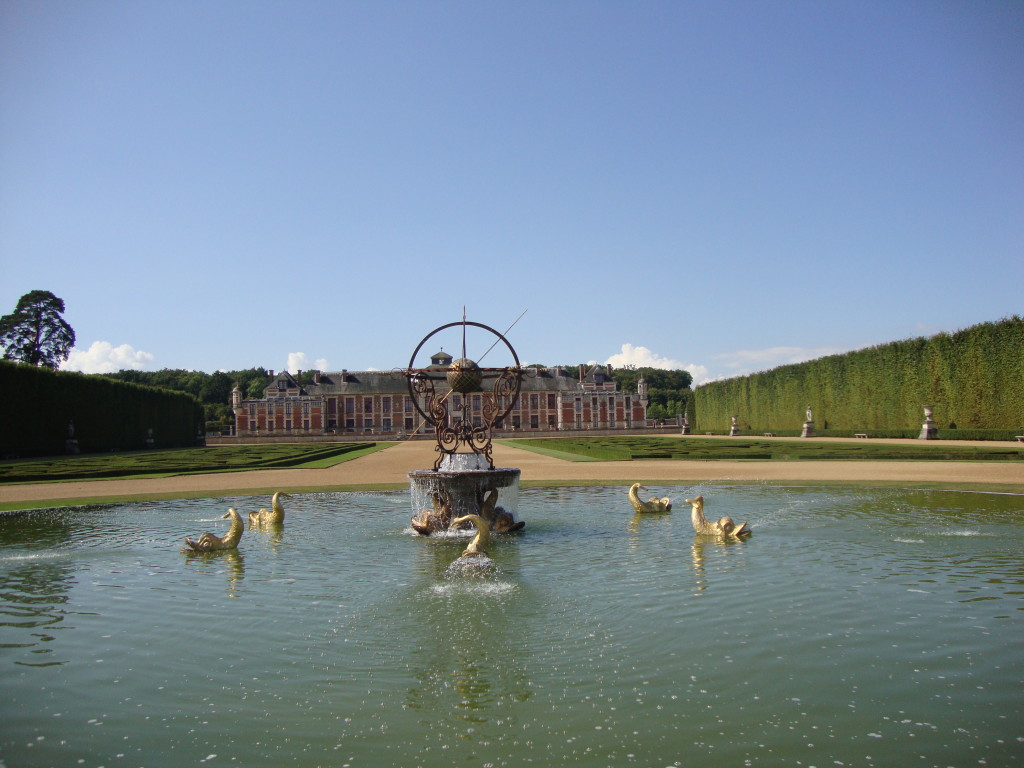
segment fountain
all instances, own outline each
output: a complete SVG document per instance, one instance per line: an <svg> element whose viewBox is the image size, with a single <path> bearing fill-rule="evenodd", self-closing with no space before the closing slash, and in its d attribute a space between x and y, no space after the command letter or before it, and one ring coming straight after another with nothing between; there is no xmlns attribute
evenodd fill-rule
<svg viewBox="0 0 1024 768"><path fill-rule="evenodd" d="M131 502L0 516L0 762L9 766L244 766L251 767L616 765L631 766L1020 766L1023 740L1024 627L1024 497L1009 494L888 488L683 484L663 490L675 499L702 495L715 513L751 521L756 534L747 542L695 536L688 513L634 516L620 486L522 487L519 508L529 516L530 538L500 536L488 553L496 564L492 578L447 578L448 568L470 539L415 535L399 518L409 507L409 489L305 492L289 503L287 523L276 535L244 535L237 551L181 555L181 537L222 525L228 506L245 513L266 504L266 495Z"/></svg>
<svg viewBox="0 0 1024 768"><path fill-rule="evenodd" d="M417 532L426 535L448 529L454 519L470 515L480 515L497 532L521 530L524 523L515 521L520 470L515 468L495 468L492 456L493 427L501 424L517 404L522 382L522 371L517 354L504 335L486 325L465 320L440 326L423 338L412 354L406 373L410 396L419 415L435 432L437 458L432 469L410 471L413 518L412 525ZM486 369L466 356L466 332L471 327L497 337L486 354L500 342L504 345L514 364ZM435 355L430 366L417 367L417 357L428 341L451 329L460 329L462 334L462 357L446 365L447 357ZM447 391L442 396L438 390L446 387Z"/></svg>

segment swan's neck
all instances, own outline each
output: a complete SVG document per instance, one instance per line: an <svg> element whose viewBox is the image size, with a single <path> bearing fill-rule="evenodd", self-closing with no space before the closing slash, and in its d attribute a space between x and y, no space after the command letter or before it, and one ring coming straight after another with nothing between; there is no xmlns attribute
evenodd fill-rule
<svg viewBox="0 0 1024 768"><path fill-rule="evenodd" d="M697 531L702 533L707 532L711 527L703 514L702 505L694 504L692 508L691 518L693 526Z"/></svg>
<svg viewBox="0 0 1024 768"><path fill-rule="evenodd" d="M243 522L240 516L236 512L232 511L231 516L231 525L229 531L223 539L227 542L239 540L244 530Z"/></svg>
<svg viewBox="0 0 1024 768"><path fill-rule="evenodd" d="M489 527L480 515L467 515L477 530L476 535L467 547L467 551L482 551L485 546L489 543Z"/></svg>

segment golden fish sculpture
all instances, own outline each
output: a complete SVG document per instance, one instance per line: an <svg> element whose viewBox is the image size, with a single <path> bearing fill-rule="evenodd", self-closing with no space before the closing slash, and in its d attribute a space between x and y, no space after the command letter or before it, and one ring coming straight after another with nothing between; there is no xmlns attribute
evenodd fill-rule
<svg viewBox="0 0 1024 768"><path fill-rule="evenodd" d="M282 496L292 498L291 494L279 491L274 493L272 500L272 505L271 510L263 508L256 512L249 512L248 519L250 528L257 527L266 527L279 526L283 525L285 516L285 511L280 500Z"/></svg>
<svg viewBox="0 0 1024 768"><path fill-rule="evenodd" d="M666 513L671 511L672 507L670 499L666 497L660 499L652 497L647 502L640 499L638 491L643 487L638 483L634 483L630 488L628 493L629 499L634 509L638 513Z"/></svg>
<svg viewBox="0 0 1024 768"><path fill-rule="evenodd" d="M738 538L750 535L751 531L746 522L737 526L730 517L722 517L716 522L711 522L706 519L703 512L704 500L702 496L684 500L692 506L691 519L696 534L714 536L721 538L734 537Z"/></svg>

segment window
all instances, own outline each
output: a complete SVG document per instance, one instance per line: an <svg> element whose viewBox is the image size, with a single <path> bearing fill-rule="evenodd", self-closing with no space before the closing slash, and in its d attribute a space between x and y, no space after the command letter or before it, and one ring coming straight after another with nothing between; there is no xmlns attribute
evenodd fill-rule
<svg viewBox="0 0 1024 768"><path fill-rule="evenodd" d="M539 420L537 414L530 415L530 427L533 429L537 429L539 426Z"/></svg>
<svg viewBox="0 0 1024 768"><path fill-rule="evenodd" d="M555 409L557 406L557 396L553 393L547 394L547 407L550 409Z"/></svg>
<svg viewBox="0 0 1024 768"><path fill-rule="evenodd" d="M373 409L373 401L372 397L364 397L363 400L363 413L372 413Z"/></svg>
<svg viewBox="0 0 1024 768"><path fill-rule="evenodd" d="M535 410L539 407L539 403L538 396L535 392L530 395L530 408Z"/></svg>
<svg viewBox="0 0 1024 768"><path fill-rule="evenodd" d="M382 398L381 405L382 413L387 414L391 414L391 397L386 396Z"/></svg>

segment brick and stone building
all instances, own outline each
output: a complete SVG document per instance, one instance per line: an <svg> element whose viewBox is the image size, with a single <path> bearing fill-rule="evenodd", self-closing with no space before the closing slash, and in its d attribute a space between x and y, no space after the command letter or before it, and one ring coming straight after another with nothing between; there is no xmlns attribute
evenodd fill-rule
<svg viewBox="0 0 1024 768"><path fill-rule="evenodd" d="M261 399L244 399L238 388L231 393L236 436L274 436L336 434L408 435L433 433L416 410L407 387L405 371L405 370L313 372L312 382L302 385L286 370L274 375ZM564 368L525 368L519 402L504 422L495 428L507 432L537 432L563 430L609 430L647 427L647 384L642 378L635 393L619 392L608 367L598 365L571 370ZM469 398L470 416L482 424L483 395L472 393L465 395L453 394L449 407L452 412L462 409L462 397ZM453 358L442 350L431 357L431 365L448 368Z"/></svg>

